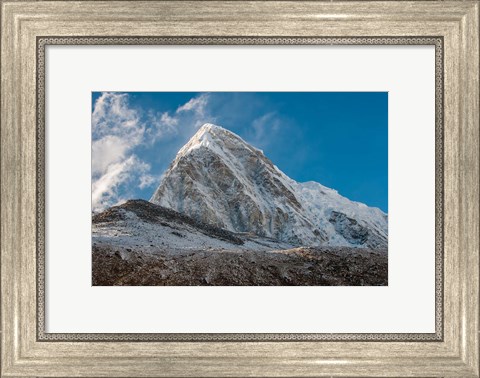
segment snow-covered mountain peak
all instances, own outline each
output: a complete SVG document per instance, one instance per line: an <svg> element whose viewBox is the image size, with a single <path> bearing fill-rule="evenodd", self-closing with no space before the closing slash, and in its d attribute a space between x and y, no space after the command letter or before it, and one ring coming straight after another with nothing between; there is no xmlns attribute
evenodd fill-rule
<svg viewBox="0 0 480 378"><path fill-rule="evenodd" d="M178 211L196 219L231 231L253 233L260 236L300 245L330 245L368 247L383 247L387 246L388 218L381 210L347 199L334 190L315 182L299 183L290 178L275 166L263 153L232 132L212 124L204 124L178 153L151 199L153 203Z"/></svg>
<svg viewBox="0 0 480 378"><path fill-rule="evenodd" d="M249 150L260 150L255 149L246 142L240 137L232 132L220 126L215 125L211 123L205 123L184 146L180 150L176 156L179 157L187 155L193 151L200 148L206 148L220 154L227 149L236 148L234 149L243 148Z"/></svg>
<svg viewBox="0 0 480 378"><path fill-rule="evenodd" d="M212 138L218 141L228 139L235 139L240 140L245 143L239 136L232 132L220 126L210 123L204 123L199 129L196 133L191 139L197 139L202 140L206 138Z"/></svg>

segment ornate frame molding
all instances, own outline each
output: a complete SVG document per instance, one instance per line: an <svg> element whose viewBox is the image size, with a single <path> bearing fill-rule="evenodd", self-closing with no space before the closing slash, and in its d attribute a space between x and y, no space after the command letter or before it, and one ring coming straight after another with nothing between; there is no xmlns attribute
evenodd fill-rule
<svg viewBox="0 0 480 378"><path fill-rule="evenodd" d="M37 37L37 252L37 341L118 341L141 342L166 341L441 341L443 337L443 157L443 78L444 74L443 49L443 38L438 37L286 37L75 37ZM436 210L435 227L435 333L407 333L345 334L316 333L248 334L243 333L221 334L159 334L149 334L76 333L60 334L48 333L44 331L45 323L45 163L45 48L49 45L359 45L363 46L380 45L435 45L435 206Z"/></svg>
<svg viewBox="0 0 480 378"><path fill-rule="evenodd" d="M61 376L91 377L228 376L418 376L480 377L479 355L480 197L479 14L480 0L386 1L207 1L172 0L70 1L0 0L1 9L0 196L1 300L1 375L20 377ZM394 335L348 335L343 339L330 335L303 335L302 339L280 335L224 335L211 338L204 335L171 335L163 339L148 335L125 335L123 339L102 335L67 337L42 333L44 317L36 306L42 303L41 256L44 224L38 216L40 207L44 208L41 194L43 167L42 135L37 120L43 119L43 96L39 96L41 65L36 63L46 45L57 43L169 43L178 44L224 44L260 42L264 44L303 43L367 44L373 41L406 44L420 41L436 46L437 60L442 62L443 77L435 82L443 97L436 105L437 143L443 141L441 152L437 149L437 167L441 163L442 175L436 175L437 201L437 245L442 251L436 267L437 279L442 281L441 294L437 288L436 334L413 335L404 339ZM438 125L444 125L441 134Z"/></svg>

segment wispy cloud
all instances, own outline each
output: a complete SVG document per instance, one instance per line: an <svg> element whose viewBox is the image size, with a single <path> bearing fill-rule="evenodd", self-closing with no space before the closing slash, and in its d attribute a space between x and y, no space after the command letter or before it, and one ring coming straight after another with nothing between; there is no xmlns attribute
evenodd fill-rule
<svg viewBox="0 0 480 378"><path fill-rule="evenodd" d="M183 105L177 108L176 113L179 114L179 113L192 111L198 115L203 116L205 115L205 111L207 107L209 98L209 94L205 93L193 98Z"/></svg>
<svg viewBox="0 0 480 378"><path fill-rule="evenodd" d="M146 114L146 123L149 125L146 131L146 135L150 146L160 139L174 135L178 134L178 119L172 116L167 112L156 112L153 110L148 110Z"/></svg>
<svg viewBox="0 0 480 378"><path fill-rule="evenodd" d="M282 123L280 119L275 112L270 112L257 118L252 121L251 127L248 133L249 135L248 137L251 143L260 147L264 147L268 144L274 139L273 136L275 134L279 131Z"/></svg>
<svg viewBox="0 0 480 378"><path fill-rule="evenodd" d="M114 205L118 203L120 199L119 188L121 184L130 184L140 176L140 181L142 178L150 168L148 164L138 159L135 155L131 155L126 159L120 162L109 164L104 173L96 180L92 182L92 203L94 211L100 211L106 207Z"/></svg>
<svg viewBox="0 0 480 378"><path fill-rule="evenodd" d="M149 187L154 184L157 180L157 178L151 174L145 173L140 178L139 188L142 189Z"/></svg>

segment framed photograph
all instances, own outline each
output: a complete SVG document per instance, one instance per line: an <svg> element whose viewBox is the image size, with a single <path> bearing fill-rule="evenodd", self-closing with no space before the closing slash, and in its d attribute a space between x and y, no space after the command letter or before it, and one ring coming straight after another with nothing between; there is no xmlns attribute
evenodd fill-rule
<svg viewBox="0 0 480 378"><path fill-rule="evenodd" d="M131 1L89 2L2 1L1 80L1 376L29 377L292 376L438 376L479 377L479 7L478 1L356 2Z"/></svg>
<svg viewBox="0 0 480 378"><path fill-rule="evenodd" d="M337 286L386 286L388 282L388 216L386 212L388 189L388 92L217 92L201 93L167 92L93 92L92 101L92 285L132 285L183 286L187 285L246 286L320 285ZM348 199L335 190L314 181L317 177L334 180L348 192L382 206L384 210ZM277 167L283 167L305 182L299 183ZM228 124L228 129L210 122ZM274 156L275 165L268 157Z"/></svg>

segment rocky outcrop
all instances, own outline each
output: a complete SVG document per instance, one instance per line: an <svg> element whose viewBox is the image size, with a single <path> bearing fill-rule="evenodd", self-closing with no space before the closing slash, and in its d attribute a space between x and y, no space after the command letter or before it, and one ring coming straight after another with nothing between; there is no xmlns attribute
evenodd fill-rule
<svg viewBox="0 0 480 378"><path fill-rule="evenodd" d="M244 244L243 240L237 237L234 233L194 219L190 217L172 210L156 205L144 200L130 200L121 205L112 207L99 214L93 215L92 222L95 226L104 223L117 223L121 221L125 222L129 220L129 213L134 214L138 219L138 221L151 223L155 225L176 229L172 224L177 224L183 227L189 226L210 237L226 241L233 244L240 245ZM177 232L176 235L183 235ZM136 225L138 229L139 222Z"/></svg>
<svg viewBox="0 0 480 378"><path fill-rule="evenodd" d="M360 245L375 248L384 246L388 243L387 237L383 235L374 229L370 229L360 224L356 220L351 218L340 212L332 211L329 222L333 224L337 232L353 245Z"/></svg>

